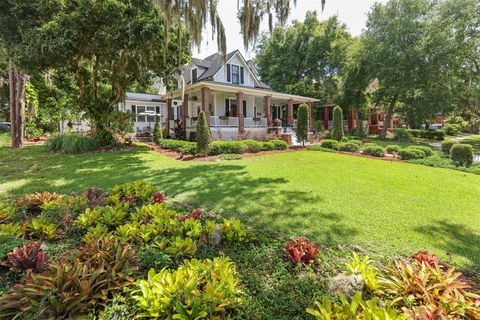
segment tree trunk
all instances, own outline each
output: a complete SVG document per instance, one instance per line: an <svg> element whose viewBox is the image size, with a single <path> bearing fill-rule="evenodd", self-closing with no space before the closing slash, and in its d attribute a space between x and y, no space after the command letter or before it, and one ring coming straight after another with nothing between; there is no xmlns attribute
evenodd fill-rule
<svg viewBox="0 0 480 320"><path fill-rule="evenodd" d="M362 135L363 124L363 120L360 119L360 110L357 108L355 113L356 117L355 122L356 126L355 129L357 137Z"/></svg>
<svg viewBox="0 0 480 320"><path fill-rule="evenodd" d="M17 86L16 95L17 93L16 102L16 108L17 116L16 114L17 122L17 133L18 143L15 147L23 147L24 140L25 136L25 97L26 99L25 90L25 86L27 79L27 75L23 72L19 72L17 79Z"/></svg>
<svg viewBox="0 0 480 320"><path fill-rule="evenodd" d="M398 99L398 94L396 94L392 99L387 110L387 112L384 119L384 123L382 131L380 136L383 137L385 137L387 133L387 129L388 125L385 125L390 123L393 111L393 110Z"/></svg>
<svg viewBox="0 0 480 320"><path fill-rule="evenodd" d="M16 104L16 72L14 64L12 58L9 58L9 104L10 112L11 134L11 143L12 147L17 147L18 142L17 135L18 129L17 131Z"/></svg>
<svg viewBox="0 0 480 320"><path fill-rule="evenodd" d="M23 72L18 72L11 56L9 59L9 92L10 94L9 99L10 111L11 133L12 148L19 148L23 146L24 138L24 125L25 103L25 84L28 76Z"/></svg>

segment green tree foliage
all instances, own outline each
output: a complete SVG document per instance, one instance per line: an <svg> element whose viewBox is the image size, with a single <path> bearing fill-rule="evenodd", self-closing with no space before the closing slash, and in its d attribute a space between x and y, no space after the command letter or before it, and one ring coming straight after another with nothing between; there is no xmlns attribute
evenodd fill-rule
<svg viewBox="0 0 480 320"><path fill-rule="evenodd" d="M332 139L334 139L338 141L342 140L343 136L344 136L343 123L343 114L342 110L339 106L335 106L333 110L332 131Z"/></svg>
<svg viewBox="0 0 480 320"><path fill-rule="evenodd" d="M341 69L347 49L352 39L346 30L346 26L339 21L337 17L332 17L323 22L319 21L315 12L308 12L304 22L295 21L292 27L276 27L271 35L264 34L259 43L255 61L258 67L262 79L271 85L275 90L304 95L320 97L317 89L321 89L324 95L336 93L337 77Z"/></svg>
<svg viewBox="0 0 480 320"><path fill-rule="evenodd" d="M297 124L296 132L297 140L302 143L303 147L308 138L308 107L307 105L303 103L298 107L297 114Z"/></svg>
<svg viewBox="0 0 480 320"><path fill-rule="evenodd" d="M157 145L159 145L161 140L163 139L163 134L162 130L161 121L160 117L157 116L156 121L154 128L153 135L154 143Z"/></svg>
<svg viewBox="0 0 480 320"><path fill-rule="evenodd" d="M211 140L210 129L204 111L200 111L196 127L196 131L197 147L196 153L201 156L205 156L209 153L211 146Z"/></svg>

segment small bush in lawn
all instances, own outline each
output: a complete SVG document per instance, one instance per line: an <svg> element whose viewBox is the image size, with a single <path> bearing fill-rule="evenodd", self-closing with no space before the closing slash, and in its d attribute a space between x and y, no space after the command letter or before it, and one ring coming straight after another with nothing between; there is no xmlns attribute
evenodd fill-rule
<svg viewBox="0 0 480 320"><path fill-rule="evenodd" d="M427 146L417 145L413 145L408 147L408 148L422 150L425 154L426 157L432 156L433 152L431 148Z"/></svg>
<svg viewBox="0 0 480 320"><path fill-rule="evenodd" d="M401 147L398 145L387 145L385 149L387 153L392 154L398 154L399 150L400 152Z"/></svg>
<svg viewBox="0 0 480 320"><path fill-rule="evenodd" d="M393 130L393 139L397 141L411 141L413 140L413 136L411 132L410 132L406 129L401 128L397 128Z"/></svg>
<svg viewBox="0 0 480 320"><path fill-rule="evenodd" d="M243 140L239 142L246 146L246 151L251 153L255 153L261 151L263 146L261 142L254 140Z"/></svg>
<svg viewBox="0 0 480 320"><path fill-rule="evenodd" d="M70 154L78 154L96 150L100 147L100 144L96 138L90 136L86 136L75 134L56 134L49 139L45 144L47 150L54 152L60 152Z"/></svg>
<svg viewBox="0 0 480 320"><path fill-rule="evenodd" d="M273 143L269 142L262 142L262 150L264 151L268 151L275 150L275 145Z"/></svg>
<svg viewBox="0 0 480 320"><path fill-rule="evenodd" d="M154 143L157 145L159 145L161 140L163 139L163 130L161 126L161 121L160 117L157 116L156 118L156 122L154 127L153 136Z"/></svg>
<svg viewBox="0 0 480 320"><path fill-rule="evenodd" d="M368 144L364 146L362 150L363 152L363 154L372 156L377 157L383 157L385 153L385 149L382 147L378 145L374 144Z"/></svg>
<svg viewBox="0 0 480 320"><path fill-rule="evenodd" d="M355 143L348 141L350 142L343 142L339 144L338 150L342 151L355 152L359 150L360 148L359 144Z"/></svg>
<svg viewBox="0 0 480 320"><path fill-rule="evenodd" d="M219 157L218 158L225 161L232 160L238 160L242 159L242 156L238 154L221 154L217 156Z"/></svg>
<svg viewBox="0 0 480 320"><path fill-rule="evenodd" d="M457 125L453 124L446 124L443 128L443 129L447 135L454 135L458 133L460 129L459 128Z"/></svg>
<svg viewBox="0 0 480 320"><path fill-rule="evenodd" d="M162 139L159 144L160 147L164 149L172 150L177 152L181 152L185 154L194 154L198 145L194 142L190 142L188 141L169 139Z"/></svg>
<svg viewBox="0 0 480 320"><path fill-rule="evenodd" d="M328 149L337 150L339 145L339 142L336 140L335 140L326 139L321 141L321 146Z"/></svg>
<svg viewBox="0 0 480 320"><path fill-rule="evenodd" d="M289 242L287 242L284 249L288 260L295 264L300 264L305 265L317 262L317 257L319 250L317 246L309 241L308 239L301 237Z"/></svg>
<svg viewBox="0 0 480 320"><path fill-rule="evenodd" d="M343 114L342 109L338 106L336 106L333 110L332 131L332 139L339 141L343 138L344 134L343 125Z"/></svg>
<svg viewBox="0 0 480 320"><path fill-rule="evenodd" d="M450 151L450 157L455 164L461 166L468 166L472 164L473 162L473 148L471 145L465 144L457 144L453 145Z"/></svg>
<svg viewBox="0 0 480 320"><path fill-rule="evenodd" d="M270 140L269 142L275 145L275 150L284 150L288 149L288 145L286 141L282 140Z"/></svg>
<svg viewBox="0 0 480 320"><path fill-rule="evenodd" d="M311 145L307 146L307 150L312 151L319 151L331 153L335 153L336 151L333 149L326 148L318 144L313 144L315 145Z"/></svg>
<svg viewBox="0 0 480 320"><path fill-rule="evenodd" d="M398 154L402 160L406 160L417 159L425 158L426 156L424 151L419 149L407 147L408 148L404 148L399 151Z"/></svg>
<svg viewBox="0 0 480 320"><path fill-rule="evenodd" d="M454 144L458 143L457 142L452 140L446 140L448 141L443 141L441 144L442 148L442 152L445 154L449 155L450 154L450 150Z"/></svg>
<svg viewBox="0 0 480 320"><path fill-rule="evenodd" d="M205 114L202 110L199 114L198 121L196 127L196 134L197 144L196 153L201 156L205 156L209 154L211 147L211 139L210 130L206 118Z"/></svg>

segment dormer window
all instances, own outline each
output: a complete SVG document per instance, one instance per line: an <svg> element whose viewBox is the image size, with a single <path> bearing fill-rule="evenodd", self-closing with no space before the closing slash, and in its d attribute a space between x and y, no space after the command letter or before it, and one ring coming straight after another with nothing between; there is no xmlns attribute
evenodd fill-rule
<svg viewBox="0 0 480 320"><path fill-rule="evenodd" d="M198 80L197 69L198 68L194 68L193 70L192 68L192 83L196 82Z"/></svg>
<svg viewBox="0 0 480 320"><path fill-rule="evenodd" d="M230 82L234 84L244 84L244 68L240 66L232 64L227 64L227 82Z"/></svg>
<svg viewBox="0 0 480 320"><path fill-rule="evenodd" d="M235 65L232 65L232 83L237 84L239 84L240 76L239 66Z"/></svg>

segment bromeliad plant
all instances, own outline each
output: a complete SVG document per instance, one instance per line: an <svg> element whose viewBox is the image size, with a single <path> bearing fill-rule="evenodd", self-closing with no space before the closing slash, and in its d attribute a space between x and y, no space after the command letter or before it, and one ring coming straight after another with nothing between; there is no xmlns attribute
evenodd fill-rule
<svg viewBox="0 0 480 320"><path fill-rule="evenodd" d="M114 203L120 201L124 202L128 202L135 205L140 205L145 204L150 202L155 191L154 186L145 182L141 181L137 181L129 183L113 186L109 200Z"/></svg>
<svg viewBox="0 0 480 320"><path fill-rule="evenodd" d="M221 257L211 260L207 259L202 261L196 260L185 261L177 270L171 271L164 269L157 273L152 268L149 272L147 280L139 280L136 284L137 289L133 293L133 297L141 311L140 316L161 319L179 319L183 320L194 319L221 319L225 311L239 305L241 292L239 285L239 280L235 265L230 259Z"/></svg>
<svg viewBox="0 0 480 320"><path fill-rule="evenodd" d="M378 277L376 268L373 261L369 259L367 255L362 258L355 252L354 252L350 261L346 264L347 268L347 273L356 275L359 274L361 275L366 286L369 290L374 291L378 289Z"/></svg>
<svg viewBox="0 0 480 320"><path fill-rule="evenodd" d="M9 267L11 271L17 272L32 271L30 272L38 273L46 270L47 256L42 250L41 245L42 247L42 242L32 242L27 244L22 247L16 248L11 252L7 254L7 260L5 266Z"/></svg>
<svg viewBox="0 0 480 320"><path fill-rule="evenodd" d="M38 193L30 194L26 195L18 200L16 204L17 208L24 209L27 214L36 215L41 213L41 206L46 203L55 199L61 197L61 195L54 193L44 192L42 193Z"/></svg>
<svg viewBox="0 0 480 320"><path fill-rule="evenodd" d="M285 248L285 252L288 260L292 262L292 264L300 264L305 265L314 263L318 263L317 255L319 251L318 247L309 241L307 238L302 237L286 243Z"/></svg>

